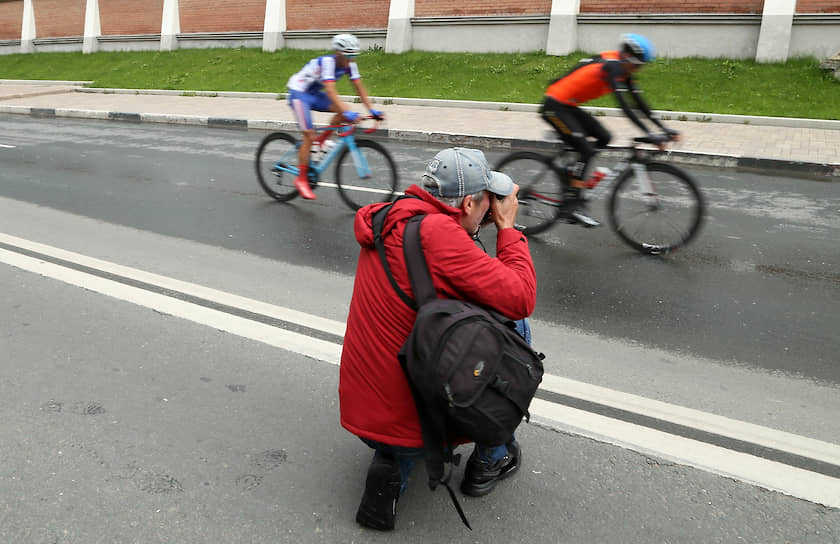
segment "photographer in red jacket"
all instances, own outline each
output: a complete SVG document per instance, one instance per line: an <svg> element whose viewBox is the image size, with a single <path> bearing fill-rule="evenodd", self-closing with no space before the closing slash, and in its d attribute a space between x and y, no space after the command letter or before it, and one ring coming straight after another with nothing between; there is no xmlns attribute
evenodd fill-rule
<svg viewBox="0 0 840 544"><path fill-rule="evenodd" d="M396 282L405 293L412 293L402 248L404 225L413 215L426 214L421 232L421 242L438 296L468 301L489 307L514 320L522 320L533 312L536 299L536 277L526 237L513 227L518 208L517 187L507 175L491 171L481 150L451 148L439 152L428 165L423 176L423 188L413 185L405 193L416 198L400 199L389 212L382 230L387 258ZM385 204L375 204L360 209L355 218L354 231L361 248L341 360L339 393L342 425L376 451L367 474L365 490L355 519L362 525L381 530L393 530L397 503L415 462L422 457L422 434L413 398L397 356L413 326L416 313L403 303L388 281L373 241L372 216ZM521 451L515 439L506 446L486 447L477 444L468 461L461 489L466 495L479 496L491 492L497 481L515 473L521 465ZM492 258L473 242L489 209L497 230L497 258Z"/></svg>

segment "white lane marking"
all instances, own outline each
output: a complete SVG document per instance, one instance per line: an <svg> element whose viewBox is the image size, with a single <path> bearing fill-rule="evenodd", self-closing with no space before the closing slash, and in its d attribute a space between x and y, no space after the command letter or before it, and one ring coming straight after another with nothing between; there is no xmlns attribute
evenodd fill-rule
<svg viewBox="0 0 840 544"><path fill-rule="evenodd" d="M170 297L120 283L6 250L0 248L0 260L16 267L125 301L241 336L337 365L340 359L341 346L336 344L254 321Z"/></svg>
<svg viewBox="0 0 840 544"><path fill-rule="evenodd" d="M106 272L180 292L278 319L294 323L340 336L344 335L345 323L316 316L288 308L277 306L199 285L90 257L51 246L0 233L0 240L4 243Z"/></svg>
<svg viewBox="0 0 840 544"><path fill-rule="evenodd" d="M344 190L351 191L365 192L383 194L389 194L392 192L389 190L377 189L344 184L342 187ZM318 185L337 189L338 185L334 183L328 182L319 181ZM404 193L394 191L393 195L400 196Z"/></svg>
<svg viewBox="0 0 840 544"><path fill-rule="evenodd" d="M534 399L531 412L536 418L545 420L548 426L678 462L836 508L840 508L840 479L834 478L716 446L538 399ZM341 346L336 344L197 305L0 248L0 262L136 304L311 357L335 365L339 365ZM840 446L703 412L546 374L543 379L542 389L635 413L834 464L840 465ZM342 336L346 324L105 261L1 233L0 240L8 244L150 284L175 290L213 301L296 323Z"/></svg>
<svg viewBox="0 0 840 544"><path fill-rule="evenodd" d="M17 147L13 145L1 144L0 143L0 148L13 149Z"/></svg>
<svg viewBox="0 0 840 544"><path fill-rule="evenodd" d="M547 390L642 415L727 437L751 443L840 466L840 445L830 443L708 413L693 409L671 404L552 375L545 375L540 389Z"/></svg>
<svg viewBox="0 0 840 544"><path fill-rule="evenodd" d="M532 402L530 411L535 420L553 428L636 451L640 453L666 459L771 490L834 508L840 507L840 479L834 478L736 451L614 419L535 398Z"/></svg>

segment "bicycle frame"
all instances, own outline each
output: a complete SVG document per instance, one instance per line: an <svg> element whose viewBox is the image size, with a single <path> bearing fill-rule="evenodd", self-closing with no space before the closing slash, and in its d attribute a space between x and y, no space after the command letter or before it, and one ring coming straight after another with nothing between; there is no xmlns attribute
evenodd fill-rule
<svg viewBox="0 0 840 544"><path fill-rule="evenodd" d="M632 168L640 186L640 192L647 201L649 206L655 207L659 205L655 188L645 166L651 156L662 152L641 149L637 146L624 146L626 147L608 148L612 151L628 151L628 154L621 158L608 175L594 186L589 188L589 198L599 198L606 193L616 179L624 173L628 168Z"/></svg>
<svg viewBox="0 0 840 544"><path fill-rule="evenodd" d="M354 165L360 178L368 178L373 175L364 155L358 150L353 134L357 130L355 125L342 124L316 128L315 131L335 131L338 138L335 146L324 156L317 161L310 160L309 167L316 180L324 172L347 146L350 151ZM287 153L274 164L274 168L278 171L287 172L295 176L300 172L296 165L297 159L297 153L303 142L298 142L294 150ZM376 130L375 126L362 132L369 133Z"/></svg>

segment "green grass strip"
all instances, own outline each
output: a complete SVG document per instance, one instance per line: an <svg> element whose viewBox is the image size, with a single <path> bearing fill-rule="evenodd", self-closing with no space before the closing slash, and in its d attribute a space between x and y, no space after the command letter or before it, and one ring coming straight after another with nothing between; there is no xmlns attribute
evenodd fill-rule
<svg viewBox="0 0 840 544"><path fill-rule="evenodd" d="M96 87L196 90L285 92L287 79L306 62L325 51L287 49L271 53L254 48L232 49L186 49L169 52L127 52L13 54L0 56L0 76L9 79L93 80ZM827 119L840 119L840 81L818 67L817 58L796 58L783 63L761 64L747 60L689 58L657 60L641 71L638 78L653 109L677 111ZM501 54L411 52L390 55L379 49L363 52L358 61L367 89L375 96L538 103L548 81L566 72L585 52L562 57L548 56L541 52ZM611 96L589 103L595 106L616 106ZM339 83L340 93L351 94L353 89L345 79Z"/></svg>

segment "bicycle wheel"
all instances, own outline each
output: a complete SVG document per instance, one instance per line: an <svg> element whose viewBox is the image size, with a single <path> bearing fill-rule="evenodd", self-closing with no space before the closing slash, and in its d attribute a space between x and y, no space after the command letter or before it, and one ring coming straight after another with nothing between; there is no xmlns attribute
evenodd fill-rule
<svg viewBox="0 0 840 544"><path fill-rule="evenodd" d="M508 154L493 168L510 176L514 182L520 185L519 194L519 212L517 216L517 223L523 226L526 235L540 233L551 227L558 218L561 212L563 188L563 171L554 164L552 157L532 152L523 151Z"/></svg>
<svg viewBox="0 0 840 544"><path fill-rule="evenodd" d="M257 176L260 185L267 194L279 201L285 202L297 197L299 193L293 183L297 173L297 155L299 143L294 137L289 134L281 132L275 132L266 136L258 146L255 163Z"/></svg>
<svg viewBox="0 0 840 544"><path fill-rule="evenodd" d="M367 164L359 165L364 172L360 175L353 153L347 146L342 150L336 164L336 182L340 197L352 210L357 210L363 206L373 203L390 201L393 197L397 187L398 179L397 169L392 158L386 149L378 143L370 140L356 139L355 144Z"/></svg>
<svg viewBox="0 0 840 544"><path fill-rule="evenodd" d="M628 245L645 254L666 254L686 245L698 232L702 224L705 208L703 197L695 181L685 172L669 164L652 162L644 165L650 178L653 194L644 194L633 168L627 168L617 179L609 202L608 213L612 229Z"/></svg>

